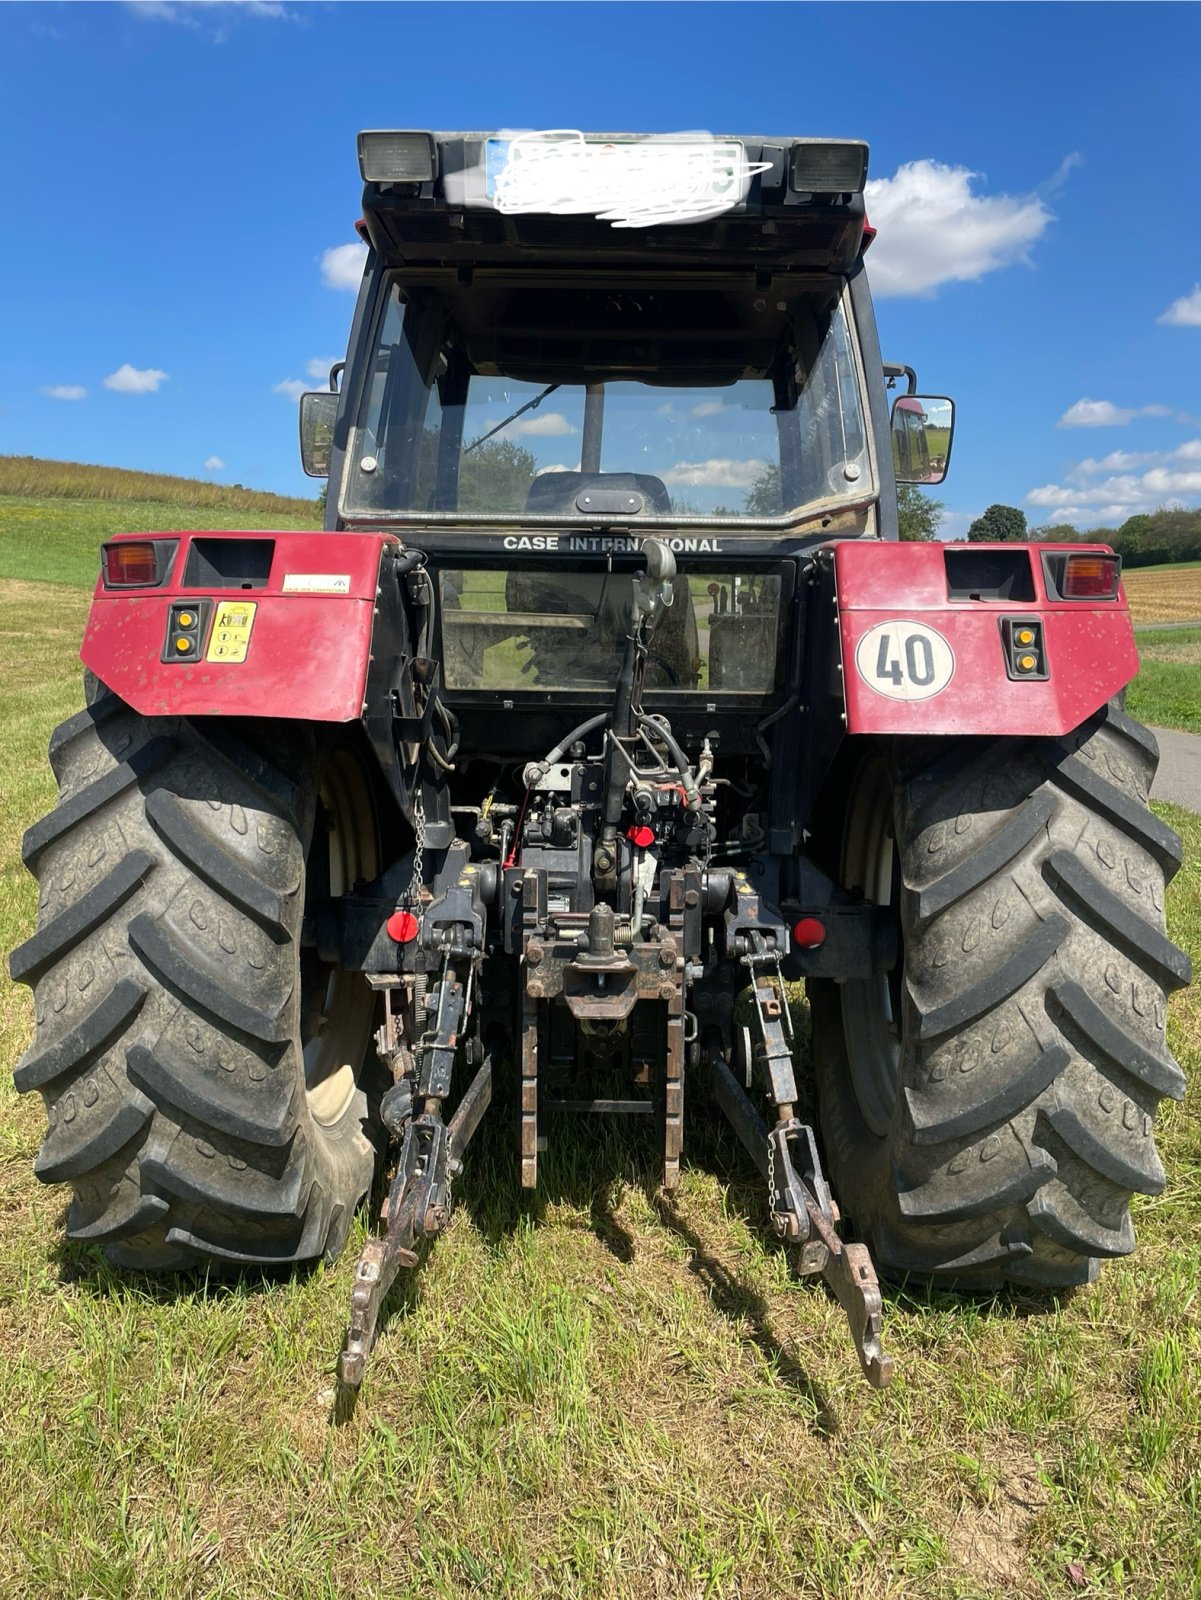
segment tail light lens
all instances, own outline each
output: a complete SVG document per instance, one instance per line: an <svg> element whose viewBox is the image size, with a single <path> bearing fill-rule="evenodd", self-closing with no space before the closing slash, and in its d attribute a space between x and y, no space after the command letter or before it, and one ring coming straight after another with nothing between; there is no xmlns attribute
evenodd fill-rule
<svg viewBox="0 0 1201 1600"><path fill-rule="evenodd" d="M1117 593L1120 571L1120 558L1115 555L1069 555L1065 564L1062 593L1065 598L1113 598Z"/></svg>
<svg viewBox="0 0 1201 1600"><path fill-rule="evenodd" d="M102 549L102 571L106 587L146 587L161 584L165 575L169 546L161 547L152 541L127 540L104 545Z"/></svg>
<svg viewBox="0 0 1201 1600"><path fill-rule="evenodd" d="M1074 600L1111 600L1117 596L1121 569L1121 558L1114 554L1095 552L1081 552L1068 554L1058 553L1046 556L1046 568L1051 587L1060 598Z"/></svg>

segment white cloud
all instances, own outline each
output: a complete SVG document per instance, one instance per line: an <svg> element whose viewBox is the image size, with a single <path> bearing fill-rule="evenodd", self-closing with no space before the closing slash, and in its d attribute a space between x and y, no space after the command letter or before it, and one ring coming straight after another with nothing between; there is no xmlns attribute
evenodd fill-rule
<svg viewBox="0 0 1201 1600"><path fill-rule="evenodd" d="M675 415L673 402L668 401L661 404L655 408L655 415L669 417Z"/></svg>
<svg viewBox="0 0 1201 1600"><path fill-rule="evenodd" d="M73 384L66 384L42 386L41 393L50 398L62 401L78 401L86 398L87 392L85 387Z"/></svg>
<svg viewBox="0 0 1201 1600"><path fill-rule="evenodd" d="M576 429L563 414L552 411L520 419L508 426L504 431L508 437L560 437L576 433Z"/></svg>
<svg viewBox="0 0 1201 1600"><path fill-rule="evenodd" d="M892 178L869 180L865 193L868 215L878 234L868 257L868 273L875 296L929 295L939 286L950 281L974 281L993 270L1028 259L1028 252L1054 218L1039 196L979 195L972 191L978 173L926 159L903 164Z"/></svg>
<svg viewBox="0 0 1201 1600"><path fill-rule="evenodd" d="M338 358L313 358L306 362L305 369L307 374L314 379L327 383L330 370Z"/></svg>
<svg viewBox="0 0 1201 1600"><path fill-rule="evenodd" d="M957 511L943 511L936 535L939 541L948 542L966 540L968 528L982 513L982 511L965 512Z"/></svg>
<svg viewBox="0 0 1201 1600"><path fill-rule="evenodd" d="M1201 284L1196 284L1191 293L1177 299L1156 319L1159 324L1182 326L1201 326Z"/></svg>
<svg viewBox="0 0 1201 1600"><path fill-rule="evenodd" d="M273 392L285 396L295 403L299 402L301 395L310 391L311 385L303 380L291 378L282 381L273 386Z"/></svg>
<svg viewBox="0 0 1201 1600"><path fill-rule="evenodd" d="M1191 470L1172 466L1173 461L1201 461L1201 443L1199 439L1161 456L1162 463L1141 473L1119 473L1089 486L1048 484L1033 489L1026 496L1026 502L1032 506L1054 510L1059 520L1088 523L1121 521L1138 512L1154 510L1171 498L1201 496L1201 467Z"/></svg>
<svg viewBox="0 0 1201 1600"><path fill-rule="evenodd" d="M767 466L766 460L754 458L744 460L724 458L717 458L699 462L678 462L662 474L664 483L671 486L738 488L750 487Z"/></svg>
<svg viewBox="0 0 1201 1600"><path fill-rule="evenodd" d="M320 263L323 282L330 288L355 292L359 289L364 264L367 254L367 245L360 241L325 249Z"/></svg>
<svg viewBox="0 0 1201 1600"><path fill-rule="evenodd" d="M143 21L166 22L190 28L200 27L199 19L251 17L263 20L297 20L279 0L125 0L125 9ZM228 36L222 29L214 33L214 41L220 43Z"/></svg>
<svg viewBox="0 0 1201 1600"><path fill-rule="evenodd" d="M578 467L569 467L563 464L558 463L539 468L534 475L538 477L549 474L557 473L578 471Z"/></svg>
<svg viewBox="0 0 1201 1600"><path fill-rule="evenodd" d="M1170 408L1156 404L1136 408L1120 407L1107 400L1094 400L1085 398L1075 402L1059 419L1056 427L1063 428L1124 426L1136 418L1144 416L1159 417L1170 415Z"/></svg>
<svg viewBox="0 0 1201 1600"><path fill-rule="evenodd" d="M114 372L104 378L104 387L117 392L131 394L155 393L162 383L168 380L168 373L159 369L136 369L130 363L125 363Z"/></svg>
<svg viewBox="0 0 1201 1600"><path fill-rule="evenodd" d="M1154 451L1140 452L1112 451L1101 459L1087 458L1076 465L1069 475L1073 478L1085 478L1096 475L1129 472L1148 465L1161 458L1161 452Z"/></svg>
<svg viewBox="0 0 1201 1600"><path fill-rule="evenodd" d="M691 415L698 418L702 418L720 414L724 409L721 401L706 401L698 404L691 408Z"/></svg>
<svg viewBox="0 0 1201 1600"><path fill-rule="evenodd" d="M204 463L204 470L212 472L218 472L225 469L225 463L220 457L214 454L207 458Z"/></svg>

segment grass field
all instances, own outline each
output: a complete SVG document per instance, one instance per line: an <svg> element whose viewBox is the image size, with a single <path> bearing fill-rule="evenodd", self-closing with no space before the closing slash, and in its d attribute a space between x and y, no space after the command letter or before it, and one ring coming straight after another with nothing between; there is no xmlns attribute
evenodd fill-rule
<svg viewBox="0 0 1201 1600"><path fill-rule="evenodd" d="M1137 639L1141 669L1128 691L1127 706L1132 715L1147 723L1201 734L1201 629L1176 628L1171 630L1138 632Z"/></svg>
<svg viewBox="0 0 1201 1600"><path fill-rule="evenodd" d="M354 1415L335 1414L333 1378L363 1219L340 1263L304 1277L223 1287L114 1276L91 1249L63 1242L64 1190L41 1187L31 1169L44 1126L41 1103L16 1096L7 1073L32 1031L29 995L0 978L0 1590L4 1600L163 1600L389 1597L843 1597L859 1600L1098 1595L1170 1600L1201 1592L1201 1125L1201 996L1190 990L1173 1001L1168 1033L1191 1081L1188 1101L1166 1107L1159 1141L1170 1181L1164 1196L1135 1204L1139 1250L1078 1295L969 1301L888 1293L885 1323L899 1378L884 1395L862 1384L839 1311L820 1285L796 1280L760 1222L761 1192L718 1122L693 1105L683 1188L669 1203L656 1194L641 1130L604 1127L595 1143L573 1128L554 1130L537 1199L525 1201L518 1186L514 1083L503 1081L467 1164L454 1223L398 1299ZM88 596L64 584L0 581L0 947L7 951L33 926L36 889L18 862L20 834L54 799L44 751L50 728L80 704L77 647ZM1157 807L1185 837L1186 865L1168 893L1171 933L1201 961L1201 817Z"/></svg>
<svg viewBox="0 0 1201 1600"><path fill-rule="evenodd" d="M1201 622L1201 562L1158 567L1132 568L1123 572L1123 582L1134 620L1138 624L1162 622Z"/></svg>

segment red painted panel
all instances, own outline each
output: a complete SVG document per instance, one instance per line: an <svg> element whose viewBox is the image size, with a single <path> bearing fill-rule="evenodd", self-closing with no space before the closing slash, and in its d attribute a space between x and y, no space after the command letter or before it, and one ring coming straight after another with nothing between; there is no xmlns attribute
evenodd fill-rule
<svg viewBox="0 0 1201 1600"><path fill-rule="evenodd" d="M846 544L834 547L848 732L857 733L1056 735L1072 730L1126 685L1138 671L1138 658L1124 593L1111 603L1074 603L1046 598L1038 552L1034 550L1035 601L948 601L943 544ZM878 624L911 618L922 628L935 630L954 656L948 682L927 698L893 699L873 686L871 667L875 649L866 647L868 672L855 660L858 643ZM1048 679L1009 679L999 621L1003 617L1037 617L1042 621Z"/></svg>
<svg viewBox="0 0 1201 1600"><path fill-rule="evenodd" d="M360 717L370 654L380 557L387 535L271 532L182 534L170 585L122 593L97 586L80 653L84 664L142 715L252 715L343 723ZM245 662L162 662L172 602L224 599L254 603L256 608ZM259 589L180 588L189 542L195 538L276 540L269 582ZM282 592L286 576L302 583L313 576L345 578L344 593Z"/></svg>

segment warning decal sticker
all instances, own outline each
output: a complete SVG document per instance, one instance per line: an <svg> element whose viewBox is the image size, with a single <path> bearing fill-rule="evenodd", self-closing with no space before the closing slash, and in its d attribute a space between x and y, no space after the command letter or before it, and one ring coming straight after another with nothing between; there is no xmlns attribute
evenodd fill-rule
<svg viewBox="0 0 1201 1600"><path fill-rule="evenodd" d="M257 606L254 601L217 601L205 659L209 662L240 663L245 662Z"/></svg>
<svg viewBox="0 0 1201 1600"><path fill-rule="evenodd" d="M946 639L929 625L906 619L897 619L875 625L862 636L855 650L855 666L860 677L876 692L893 700L914 701L929 699L948 687L955 669L955 656Z"/></svg>
<svg viewBox="0 0 1201 1600"><path fill-rule="evenodd" d="M349 594L350 586L350 574L292 573L284 574L282 589L286 593L337 594Z"/></svg>

